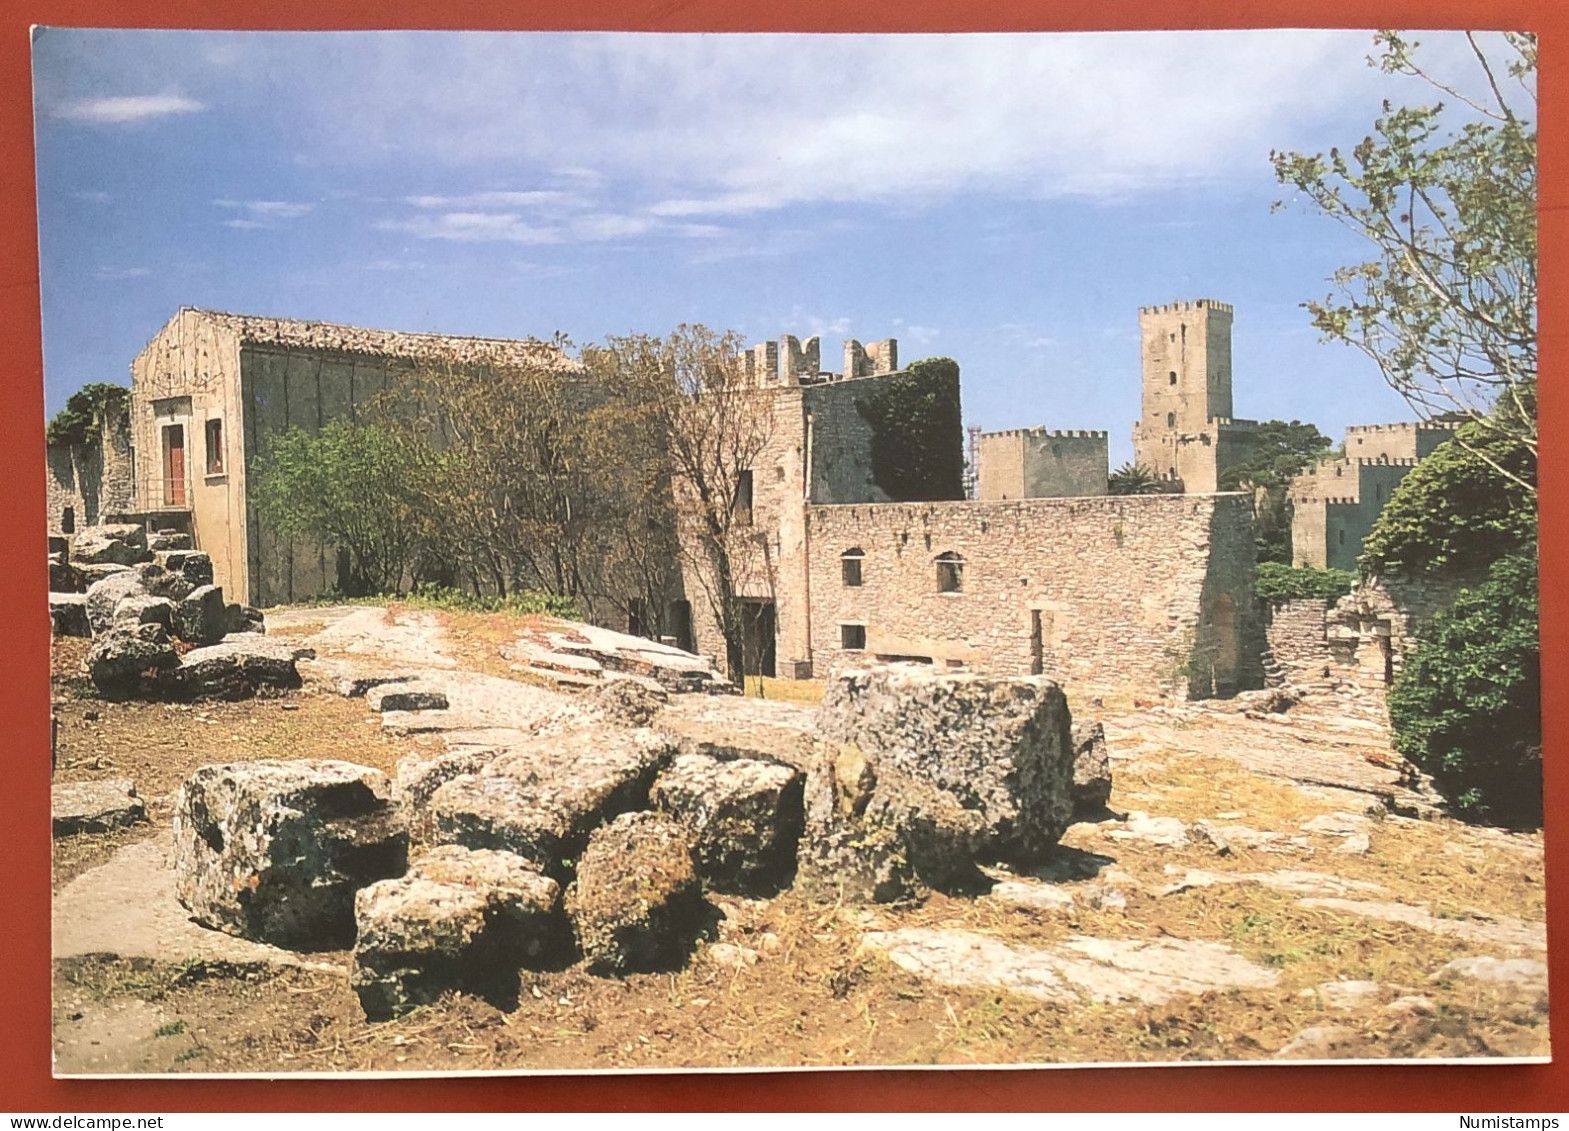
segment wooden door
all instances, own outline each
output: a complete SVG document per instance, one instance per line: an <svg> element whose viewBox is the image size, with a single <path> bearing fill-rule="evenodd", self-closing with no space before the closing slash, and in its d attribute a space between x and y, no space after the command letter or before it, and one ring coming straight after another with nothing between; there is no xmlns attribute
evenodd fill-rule
<svg viewBox="0 0 1569 1131"><path fill-rule="evenodd" d="M163 431L164 441L164 479L163 502L165 506L184 507L186 503L185 429L182 424L166 425Z"/></svg>

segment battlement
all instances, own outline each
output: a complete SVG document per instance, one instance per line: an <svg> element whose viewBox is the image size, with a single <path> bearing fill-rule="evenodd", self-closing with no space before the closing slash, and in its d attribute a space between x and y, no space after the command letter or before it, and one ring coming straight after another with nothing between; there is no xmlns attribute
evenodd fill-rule
<svg viewBox="0 0 1569 1131"><path fill-rule="evenodd" d="M844 378L848 379L892 373L898 370L898 339L890 338L864 345L856 339L847 339L844 344Z"/></svg>
<svg viewBox="0 0 1569 1131"><path fill-rule="evenodd" d="M1259 426L1259 422L1255 420L1225 417L1209 417L1207 422L1218 427L1239 431L1249 431L1256 430Z"/></svg>
<svg viewBox="0 0 1569 1131"><path fill-rule="evenodd" d="M1361 434L1383 435L1394 434L1407 434L1425 431L1453 431L1459 427L1459 422L1445 421L1418 421L1352 426L1346 428L1347 437L1352 437Z"/></svg>
<svg viewBox="0 0 1569 1131"><path fill-rule="evenodd" d="M1052 438L1092 439L1106 439L1110 433L1105 431L1074 429L1048 429L1043 426L1036 426L1028 428L1012 429L981 433L981 438L1016 436L1026 436Z"/></svg>
<svg viewBox="0 0 1569 1131"><path fill-rule="evenodd" d="M1207 309L1229 314L1234 313L1234 307L1230 304L1207 298L1179 301L1170 303L1139 308L1140 315L1152 314L1181 313Z"/></svg>
<svg viewBox="0 0 1569 1131"><path fill-rule="evenodd" d="M1353 457L1346 461L1357 465L1378 466L1413 467L1421 461L1413 457L1392 457L1385 455L1375 457Z"/></svg>
<svg viewBox="0 0 1569 1131"><path fill-rule="evenodd" d="M1361 498L1354 496L1325 496L1320 500L1326 507L1339 505L1343 506L1360 507L1362 504Z"/></svg>

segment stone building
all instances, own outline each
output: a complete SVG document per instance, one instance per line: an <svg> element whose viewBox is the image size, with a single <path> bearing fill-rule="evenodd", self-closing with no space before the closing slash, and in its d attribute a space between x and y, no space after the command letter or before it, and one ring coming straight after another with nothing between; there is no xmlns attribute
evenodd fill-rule
<svg viewBox="0 0 1569 1131"><path fill-rule="evenodd" d="M1207 493L1217 491L1221 472L1247 458L1258 422L1233 418L1231 333L1234 308L1208 298L1140 308L1142 411L1133 433L1135 460L1184 492Z"/></svg>
<svg viewBox="0 0 1569 1131"><path fill-rule="evenodd" d="M48 533L51 538L69 537L79 528L110 520L133 509L132 486L134 480L129 414L116 413L98 421L97 432L80 443L49 444L46 450Z"/></svg>
<svg viewBox="0 0 1569 1131"><path fill-rule="evenodd" d="M1420 460L1453 435L1454 423L1406 423L1348 427L1345 439L1345 456L1324 460L1292 480L1286 497L1292 509L1292 556L1297 565L1355 570L1365 540L1396 486Z"/></svg>
<svg viewBox="0 0 1569 1131"><path fill-rule="evenodd" d="M976 497L983 500L1094 496L1107 494L1109 473L1108 434L1104 431L1074 430L1049 430L1039 427L979 434L977 446L978 466Z"/></svg>
<svg viewBox="0 0 1569 1131"><path fill-rule="evenodd" d="M294 427L314 431L333 418L352 417L357 407L384 390L392 377L425 362L459 365L544 364L573 372L581 367L555 347L541 342L418 334L182 308L148 343L131 364L132 509L156 523L189 529L196 547L212 556L216 583L254 606L271 606L326 592L336 587L338 563L325 547L292 545L265 528L248 504L247 483L254 462L272 437Z"/></svg>

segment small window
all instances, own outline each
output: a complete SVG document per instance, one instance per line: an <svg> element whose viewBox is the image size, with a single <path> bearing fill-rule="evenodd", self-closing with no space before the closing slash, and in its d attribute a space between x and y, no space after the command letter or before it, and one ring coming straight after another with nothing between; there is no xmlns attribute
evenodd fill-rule
<svg viewBox="0 0 1569 1131"><path fill-rule="evenodd" d="M74 534L76 528L74 506L66 506L63 510L61 525L61 529L62 533L67 535Z"/></svg>
<svg viewBox="0 0 1569 1131"><path fill-rule="evenodd" d="M1342 546L1345 544L1345 532L1343 529L1338 531L1338 544Z"/></svg>
<svg viewBox="0 0 1569 1131"><path fill-rule="evenodd" d="M1375 497L1376 501L1382 502L1384 497L1384 489L1382 484L1375 484Z"/></svg>
<svg viewBox="0 0 1569 1131"><path fill-rule="evenodd" d="M221 418L209 419L205 422L205 433L206 475L220 475L224 473L224 465L223 422Z"/></svg>
<svg viewBox="0 0 1569 1131"><path fill-rule="evenodd" d="M942 593L956 593L962 591L962 581L963 559L958 553L947 552L936 557L937 590Z"/></svg>
<svg viewBox="0 0 1569 1131"><path fill-rule="evenodd" d="M753 496L753 472L749 469L740 472L737 479L732 514L735 526L752 526Z"/></svg>
<svg viewBox="0 0 1569 1131"><path fill-rule="evenodd" d="M865 554L859 549L853 549L845 552L841 557L842 569L842 582L845 587L860 587L863 583L862 566Z"/></svg>
<svg viewBox="0 0 1569 1131"><path fill-rule="evenodd" d="M841 624L841 648L845 650L864 650L866 645L866 626L858 624Z"/></svg>
<svg viewBox="0 0 1569 1131"><path fill-rule="evenodd" d="M1167 427L1170 428L1175 427L1176 420L1174 412L1168 412L1166 418Z"/></svg>
<svg viewBox="0 0 1569 1131"><path fill-rule="evenodd" d="M1178 382L1178 376L1176 371L1169 371L1169 384L1175 386Z"/></svg>

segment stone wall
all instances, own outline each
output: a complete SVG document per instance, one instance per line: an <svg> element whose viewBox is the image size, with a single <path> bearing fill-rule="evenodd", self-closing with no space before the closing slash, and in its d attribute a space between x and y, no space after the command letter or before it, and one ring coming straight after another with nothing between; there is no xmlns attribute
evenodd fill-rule
<svg viewBox="0 0 1569 1131"><path fill-rule="evenodd" d="M1106 494L1109 471L1108 434L1102 431L1052 430L1033 428L980 434L979 441L978 499L999 500L1030 498L1099 496Z"/></svg>
<svg viewBox="0 0 1569 1131"><path fill-rule="evenodd" d="M106 516L123 514L133 510L134 479L129 415L123 415L103 422L97 443L77 445L50 445L46 451L47 479L47 533L51 536L66 536L68 524L74 531L104 521ZM71 521L65 522L68 509Z"/></svg>
<svg viewBox="0 0 1569 1131"><path fill-rule="evenodd" d="M1252 501L1244 495L1189 495L860 506L812 506L807 511L813 667L816 674L879 657L917 658L948 666L973 666L1004 675L1047 674L1075 689L1175 691L1196 696L1262 684L1263 626L1253 599ZM959 590L942 593L939 559L957 554ZM860 585L846 584L845 553L860 552ZM865 648L845 647L864 631Z"/></svg>
<svg viewBox="0 0 1569 1131"><path fill-rule="evenodd" d="M1326 678L1334 661L1326 634L1326 616L1331 603L1323 597L1263 602L1267 649L1265 660L1266 683L1270 686L1315 684Z"/></svg>

